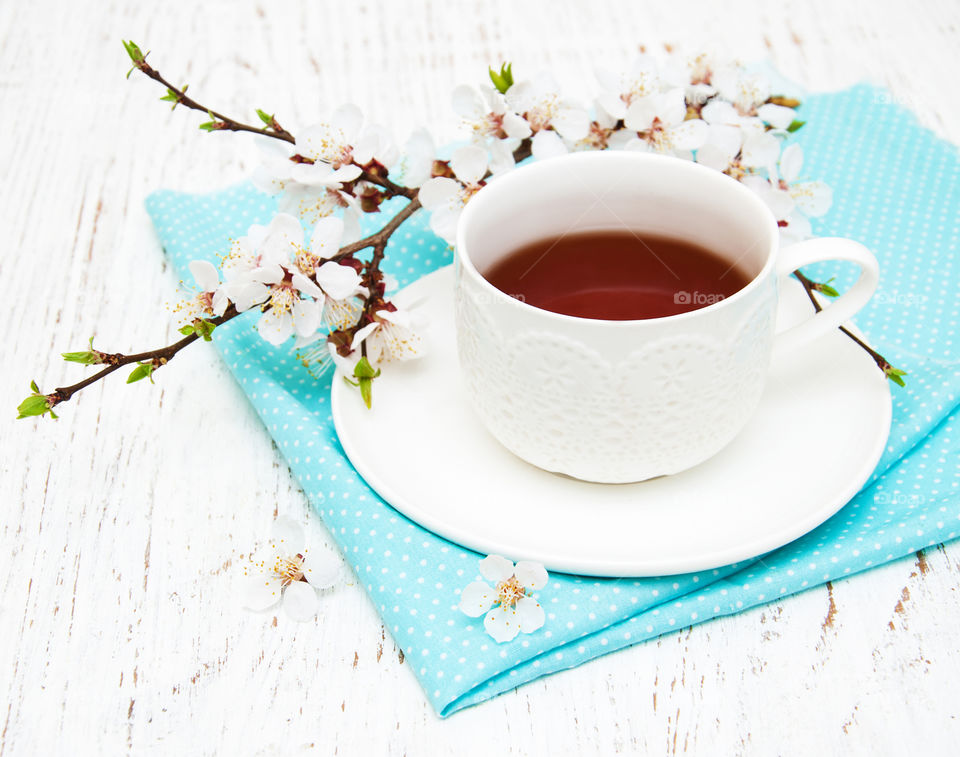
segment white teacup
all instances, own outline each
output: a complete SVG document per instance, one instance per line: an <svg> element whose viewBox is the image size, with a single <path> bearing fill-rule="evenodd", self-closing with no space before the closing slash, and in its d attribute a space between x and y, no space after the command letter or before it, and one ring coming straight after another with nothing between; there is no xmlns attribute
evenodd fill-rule
<svg viewBox="0 0 960 757"><path fill-rule="evenodd" d="M838 238L815 239L780 249L776 219L758 197L738 181L692 162L653 154L617 152L583 152L523 166L491 182L471 200L460 219L456 248L456 325L460 363L470 401L487 429L512 453L543 469L594 482L625 483L683 471L716 454L738 434L759 404L772 352L794 348L841 325L868 302L878 283L878 263L860 243ZM543 310L510 297L490 284L479 272L529 242L570 232L624 228L690 240L725 257L752 276L750 283L726 299L682 314L643 320L617 321L580 318ZM823 260L852 260L862 271L855 285L821 312L778 334L776 326L778 280L799 267Z"/></svg>

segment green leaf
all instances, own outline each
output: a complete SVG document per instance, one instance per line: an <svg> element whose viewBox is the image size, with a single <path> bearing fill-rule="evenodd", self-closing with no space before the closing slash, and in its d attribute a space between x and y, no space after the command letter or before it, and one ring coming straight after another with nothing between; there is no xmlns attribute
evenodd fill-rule
<svg viewBox="0 0 960 757"><path fill-rule="evenodd" d="M132 41L123 40L123 45L131 60L135 64L144 61L144 56L140 48Z"/></svg>
<svg viewBox="0 0 960 757"><path fill-rule="evenodd" d="M47 397L41 394L34 393L22 401L18 407L18 414L17 418L20 419L35 416L41 416L50 410L49 403Z"/></svg>
<svg viewBox="0 0 960 757"><path fill-rule="evenodd" d="M357 381L355 382L344 377L344 380L351 385L359 387L361 395L365 404L368 409L372 407L372 386L373 380L381 375L381 370L373 368L366 356L362 356L355 365L353 374Z"/></svg>
<svg viewBox="0 0 960 757"><path fill-rule="evenodd" d="M832 286L826 283L819 283L816 288L820 292L830 297L839 297L839 292Z"/></svg>
<svg viewBox="0 0 960 757"><path fill-rule="evenodd" d="M39 390L38 386L35 381L32 380L30 383L30 387L33 392L38 394L40 390Z"/></svg>
<svg viewBox="0 0 960 757"><path fill-rule="evenodd" d="M208 110L208 116L213 120L199 124L199 128L208 132L218 130L222 127L222 124L212 112Z"/></svg>
<svg viewBox="0 0 960 757"><path fill-rule="evenodd" d="M359 381L360 393L365 405L369 410L372 406L372 379L368 378L364 378Z"/></svg>
<svg viewBox="0 0 960 757"><path fill-rule="evenodd" d="M177 331L185 336L188 336L195 333L206 341L211 341L211 336L217 324L211 321L202 319L196 319L193 323L185 325Z"/></svg>
<svg viewBox="0 0 960 757"><path fill-rule="evenodd" d="M366 356L362 356L354 368L354 376L359 379L371 379L379 375L379 371L375 371Z"/></svg>
<svg viewBox="0 0 960 757"><path fill-rule="evenodd" d="M495 71L492 67L488 68L490 79L499 93L504 94L512 86L514 82L512 74L512 64L508 63L502 64L499 72Z"/></svg>
<svg viewBox="0 0 960 757"><path fill-rule="evenodd" d="M274 120L274 116L260 109L256 109L256 112L261 121L267 126L269 127L273 124Z"/></svg>
<svg viewBox="0 0 960 757"><path fill-rule="evenodd" d="M162 101L173 102L171 109L175 109L177 105L181 103L182 96L186 91L189 85L184 85L179 93L168 87L165 95L159 98Z"/></svg>
<svg viewBox="0 0 960 757"><path fill-rule="evenodd" d="M124 40L122 42L127 53L134 65L127 71L126 78L128 79L133 70L141 67L145 59L145 56L140 49L134 42Z"/></svg>
<svg viewBox="0 0 960 757"><path fill-rule="evenodd" d="M73 352L61 353L65 361L79 363L89 365L99 364L101 362L99 354L93 351L81 351L77 352Z"/></svg>
<svg viewBox="0 0 960 757"><path fill-rule="evenodd" d="M203 340L208 342L212 340L212 334L217 325L209 320L200 319L194 323L194 328L196 332Z"/></svg>
<svg viewBox="0 0 960 757"><path fill-rule="evenodd" d="M147 378L153 383L152 374L154 370L154 365L150 361L145 363L139 363L130 374L126 382L128 384Z"/></svg>
<svg viewBox="0 0 960 757"><path fill-rule="evenodd" d="M790 133L793 133L797 131L805 125L806 121L803 121L795 119L788 126L786 130Z"/></svg>
<svg viewBox="0 0 960 757"><path fill-rule="evenodd" d="M908 375L905 371L896 368L892 366L888 366L884 371L886 377L893 382L902 387L904 387L905 383L902 377Z"/></svg>
<svg viewBox="0 0 960 757"><path fill-rule="evenodd" d="M93 337L89 338L89 349L85 351L81 351L62 353L61 354L65 361L78 363L88 365L100 364L104 362L104 355L93 348Z"/></svg>

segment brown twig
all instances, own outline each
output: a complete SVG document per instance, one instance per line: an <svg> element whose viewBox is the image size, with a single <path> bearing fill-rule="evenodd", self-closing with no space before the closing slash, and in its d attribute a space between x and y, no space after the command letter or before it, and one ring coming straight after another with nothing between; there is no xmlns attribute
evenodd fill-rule
<svg viewBox="0 0 960 757"><path fill-rule="evenodd" d="M515 151L513 155L515 163L519 163L524 160L532 156L532 139L526 138L521 143ZM488 178L491 174L489 171L484 178Z"/></svg>
<svg viewBox="0 0 960 757"><path fill-rule="evenodd" d="M173 85L144 59L135 62L135 67L143 74L166 87L175 97L175 105L182 105L187 108L208 114L217 121L216 130L254 133L291 143L296 143L293 135L284 129L273 118L270 126L258 127L243 123L201 104L187 95L185 91Z"/></svg>
<svg viewBox="0 0 960 757"><path fill-rule="evenodd" d="M872 348L861 339L844 326L840 326L838 329L868 353L883 373L886 373L892 366L882 355ZM802 285L808 298L817 312L822 311L822 307L813 293L818 290L818 283L805 276L799 269L792 273Z"/></svg>
<svg viewBox="0 0 960 757"><path fill-rule="evenodd" d="M184 348L199 339L200 335L195 332L165 347L149 351L127 355L119 353L104 354L104 362L109 363L105 368L83 380L72 385L57 388L47 396L51 408L72 398L74 394L127 365L148 362L152 363L155 369L164 365ZM222 316L205 319L217 326L227 322L241 314L231 303Z"/></svg>
<svg viewBox="0 0 960 757"><path fill-rule="evenodd" d="M379 245L384 245L397 228L415 212L422 207L418 198L415 197L402 209L381 229L377 232L340 248L337 253L326 260L337 262L348 256L367 248L375 248Z"/></svg>
<svg viewBox="0 0 960 757"><path fill-rule="evenodd" d="M187 108L205 113L215 119L215 126L210 130L219 131L248 132L280 140L292 144L296 143L295 136L281 126L274 117L270 118L271 124L261 127L250 125L207 107L186 94L185 90L175 86L164 77L144 59L134 62L135 68L149 78L163 85L173 94L175 106L182 105ZM412 199L416 196L417 188L408 188L395 183L386 176L359 165L362 170L360 179L376 185L385 190L389 196L403 196Z"/></svg>
<svg viewBox="0 0 960 757"><path fill-rule="evenodd" d="M122 367L133 364L147 362L152 363L155 369L164 365L183 349L201 338L196 332L168 346L149 351L127 355L122 353L103 353L103 360L107 365L103 369L81 381L65 387L58 387L51 393L46 395L51 409L61 403L69 400L79 391L105 378ZM336 261L362 249L372 247L374 251L371 259L366 265L368 275L377 270L385 254L386 245L390 237L402 223L421 207L419 199L415 197L388 222L380 231L343 248L329 260ZM217 327L240 315L233 304L230 304L223 316L207 319Z"/></svg>
<svg viewBox="0 0 960 757"><path fill-rule="evenodd" d="M379 186L386 191L389 196L402 196L411 199L416 199L418 192L418 188L399 185L392 181L386 175L382 176L363 169L360 179Z"/></svg>

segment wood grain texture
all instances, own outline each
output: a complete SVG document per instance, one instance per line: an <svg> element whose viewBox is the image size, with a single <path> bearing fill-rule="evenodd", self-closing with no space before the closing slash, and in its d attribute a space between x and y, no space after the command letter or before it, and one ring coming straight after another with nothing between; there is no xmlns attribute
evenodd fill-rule
<svg viewBox="0 0 960 757"><path fill-rule="evenodd" d="M425 123L444 141L455 134L448 94L455 84L481 78L487 64L509 58L522 72L549 68L576 93L587 93L595 64L626 62L639 45L670 43L750 60L768 56L784 74L812 89L835 89L866 79L886 85L940 135L960 142L955 66L960 8L954 0L751 3L506 2L466 3L235 1L149 3L35 0L0 3L0 110L6 123L0 145L0 228L4 233L0 278L7 305L0 384L7 412L0 441L0 637L0 754L337 754L341 755L504 754L951 754L960 736L956 695L960 664L955 630L960 622L960 546L948 545L751 612L686 629L521 688L445 721L437 720L360 586L349 584L331 594L316 625L240 611L234 595L236 564L265 536L276 511L306 520L314 543L327 540L265 431L213 352L195 346L158 375L157 386L111 381L83 392L58 423L9 420L33 377L47 389L81 375L57 353L81 347L94 332L101 346L119 350L166 344L174 332L157 313L175 297L175 280L164 263L141 203L154 187L209 190L239 179L252 166L249 141L240 135L203 135L190 113L170 113L147 80L124 81L123 36L154 50L153 65L227 113L275 112L293 130L341 101L354 100L401 135Z"/></svg>

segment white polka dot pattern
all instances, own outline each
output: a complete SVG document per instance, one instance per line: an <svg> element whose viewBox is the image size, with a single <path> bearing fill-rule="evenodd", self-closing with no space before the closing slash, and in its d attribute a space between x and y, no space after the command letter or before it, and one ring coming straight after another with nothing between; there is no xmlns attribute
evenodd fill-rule
<svg viewBox="0 0 960 757"><path fill-rule="evenodd" d="M882 264L882 284L872 303L857 321L893 363L909 372L907 389L894 391L894 419L888 450L867 487L833 518L803 538L749 564L689 575L646 579L596 579L555 574L539 596L547 621L541 630L500 646L485 634L481 621L458 611L459 589L479 578L478 555L431 534L392 510L358 478L338 445L328 411L329 378L316 382L294 359L291 348L275 349L254 335L249 315L216 331L214 341L399 644L436 710L443 716L534 679L671 630L761 604L894 559L956 536L960 528L960 439L957 406L960 399L958 218L960 213L958 149L935 138L880 90L861 85L844 93L812 96L802 109L808 124L797 136L806 153L805 177L825 180L834 187L835 207L816 227L817 234L851 236L874 250ZM182 277L191 259L216 259L251 223L267 221L276 204L246 184L203 196L161 191L150 196L147 206L165 250ZM450 261L449 249L426 230L425 217L416 217L392 239L386 269L404 284ZM852 270L837 276L841 287L850 284Z"/></svg>

